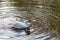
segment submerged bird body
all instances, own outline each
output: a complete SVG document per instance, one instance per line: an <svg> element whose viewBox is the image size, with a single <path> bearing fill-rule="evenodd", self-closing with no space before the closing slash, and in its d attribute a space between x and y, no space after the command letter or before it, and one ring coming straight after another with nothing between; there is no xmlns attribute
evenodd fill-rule
<svg viewBox="0 0 60 40"><path fill-rule="evenodd" d="M24 23L20 22L16 22L14 25L15 28L24 28L28 26Z"/></svg>

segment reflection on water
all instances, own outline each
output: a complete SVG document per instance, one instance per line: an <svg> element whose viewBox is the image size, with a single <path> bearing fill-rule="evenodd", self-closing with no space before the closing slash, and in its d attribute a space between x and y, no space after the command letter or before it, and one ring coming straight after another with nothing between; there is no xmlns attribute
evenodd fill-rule
<svg viewBox="0 0 60 40"><path fill-rule="evenodd" d="M53 8L53 6L52 6L53 4L51 2L53 2L54 0L53 1L52 0L50 1L49 0L46 1L46 0L44 0L42 1L42 0L36 0L37 1L33 0L33 1L28 1L26 2L25 0L24 1L21 0L21 2L19 0L16 1L16 0L0 0L0 40L60 40L56 36L54 32L54 30L53 31L50 31L50 29L46 29L51 27L49 27L50 26L50 22L51 24L55 25L55 26L52 26L53 28L52 29L54 29L55 26L58 26L56 24L53 24L53 23L56 23L56 21L58 21L59 22L60 19L59 19L59 14L56 13L55 15L55 11L59 10L57 9L56 10ZM33 17L36 17L37 22L35 22L35 24L33 25L34 27L38 26L37 28L34 29L33 28L34 32L33 33L31 33L31 35L25 35L26 33L24 31L21 31L21 32L15 32L15 31L13 31L12 29L10 29L14 23L16 22L16 17L15 16L23 16L23 17L28 19L31 18L32 15L35 15ZM42 32L42 33L37 35L35 34L37 32L34 30L37 29L39 32ZM28 13L34 13L28 17L27 17L28 16ZM53 13L52 13L52 10L53 10ZM37 28L40 28L40 29L37 29ZM46 33L46 31L49 31ZM53 33L52 36L51 33ZM38 19L37 17L39 17ZM59 20L57 20L58 18ZM51 6L51 7L48 6ZM50 21L53 20L53 21ZM39 2L39 1L41 1ZM28 2L30 2L28 3ZM21 3L19 4L19 3ZM23 5L23 4L25 4ZM48 5L48 4L50 4ZM20 7L20 6L22 6ZM51 8L52 7L52 9ZM23 9L21 10L21 9ZM52 23L52 22L54 22ZM33 3L34 2L34 3ZM20 5L21 4L21 5ZM29 4L29 5L28 5ZM46 4L47 4L47 5ZM52 4L52 5L51 4ZM56 6L57 6L57 5ZM25 6L25 7L24 7ZM58 23L59 24L59 23ZM35 26L34 26L35 25ZM31 29L32 30L32 29ZM41 29L42 29L42 30ZM41 30L41 31L40 30ZM42 31L43 31L43 32Z"/></svg>

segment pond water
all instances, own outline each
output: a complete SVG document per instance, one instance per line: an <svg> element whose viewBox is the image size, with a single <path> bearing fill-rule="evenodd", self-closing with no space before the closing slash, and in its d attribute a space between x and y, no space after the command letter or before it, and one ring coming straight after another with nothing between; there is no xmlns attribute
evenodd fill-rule
<svg viewBox="0 0 60 40"><path fill-rule="evenodd" d="M9 28L13 27L12 26L16 21L16 17L14 16L23 16L27 15L28 12L26 11L21 11L18 9L22 9L22 10L26 8L23 7L21 8L14 6L18 4L18 3L19 2L14 2L14 0L0 0L1 1L0 4L1 5L0 8L0 40L60 40L60 39L59 39L56 37L55 36L51 38L50 32L46 33L44 32L40 34L36 34L38 35L34 34L36 33L34 30L36 29L29 29L32 31L34 31L34 32L29 35L25 35L27 34L23 31L19 32L16 32ZM45 11L45 8L48 8L49 7L44 6L45 7L44 9L43 6L39 6L38 7L37 9L36 8L33 8L33 9L34 11L32 12L31 10L32 13L34 12L37 17L38 16L42 16L42 15L46 17L46 16L52 15L50 13L44 14ZM43 21L44 22L48 20L44 18ZM46 10L48 13L49 11L50 10ZM36 14L36 13L40 13L41 14ZM41 9L42 7L43 9ZM45 25L44 27L46 27ZM42 4L42 1L41 2ZM18 6L19 6L20 5L18 5ZM35 5L35 7L36 7L36 6ZM40 7L40 10L39 8ZM35 9L37 10L35 10L34 9ZM43 13L43 11L44 11L44 12ZM50 15L48 15L48 14L49 14ZM47 25L47 27L48 27L48 26Z"/></svg>
<svg viewBox="0 0 60 40"><path fill-rule="evenodd" d="M0 20L0 40L30 40L31 39L31 40L36 40L39 39L40 36L41 40L44 40L46 38L50 37L50 36L47 36L47 37L43 38L45 36L49 34L44 34L43 32L42 34L36 35L33 33L31 35L26 35L26 33L24 31L21 31L21 32L16 32L11 29L9 29L13 24L15 22L13 18L5 18L4 20ZM34 31L34 29L32 29L30 31ZM8 22L7 20L9 20ZM10 24L10 25L9 25ZM36 36L36 37L35 37Z"/></svg>

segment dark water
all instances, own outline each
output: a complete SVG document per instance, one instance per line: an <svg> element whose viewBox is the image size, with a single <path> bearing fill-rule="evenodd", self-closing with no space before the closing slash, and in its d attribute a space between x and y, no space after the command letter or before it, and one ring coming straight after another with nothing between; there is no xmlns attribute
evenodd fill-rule
<svg viewBox="0 0 60 40"><path fill-rule="evenodd" d="M45 1L44 0L42 1L42 0L36 0L36 1L33 0L33 1L26 1L24 0L23 2L22 0L20 1L20 0L18 0L16 1L16 0L0 0L1 2L0 2L0 40L59 40L59 38L57 36L59 36L59 35L57 35L59 33L59 31L57 31L59 27L60 21L59 20L60 20L60 18L59 17L60 15L59 15L59 8L55 8L58 7L56 4L58 4L59 5L59 2L57 1L58 3L54 4L56 1L53 0L48 0L46 1L46 0ZM31 35L26 35L26 33L23 31L22 32L14 32L13 30L10 29L10 27L12 27L13 24L14 24L14 22L16 22L16 20L19 20L19 18L16 18L15 16L22 16L23 18L22 19L31 19L32 18L32 19L36 19L37 21L35 23L33 23L33 28L34 28L34 30L36 30L36 31L34 31ZM36 33L37 30L38 34L37 35L33 33ZM28 14L30 14L29 16ZM32 16L34 16L32 17ZM53 26L53 25L55 25ZM56 6L55 6L56 5ZM60 6L59 6L60 7ZM32 13L32 14L31 14ZM37 28L36 28L37 27ZM56 28L57 28L57 29ZM31 29L32 30L32 29ZM40 32L41 32L41 33ZM40 34L39 33L40 33Z"/></svg>

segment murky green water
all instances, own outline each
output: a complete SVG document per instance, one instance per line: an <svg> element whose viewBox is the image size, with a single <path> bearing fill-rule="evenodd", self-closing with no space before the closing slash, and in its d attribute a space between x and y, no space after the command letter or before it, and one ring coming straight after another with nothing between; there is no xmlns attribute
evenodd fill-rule
<svg viewBox="0 0 60 40"><path fill-rule="evenodd" d="M0 0L0 40L21 40L19 39L24 40L31 40L29 39L34 40L60 40L58 39L60 36L59 37L60 33L59 35L60 32L60 1L58 0L29 0L31 1L27 0ZM21 20L22 19L33 19L38 20L36 22L32 23L31 27L35 30L36 34L32 33L32 34L28 36L27 34L26 36L24 32L18 32L18 33L13 31L10 29L9 28L15 23L13 22L17 22L15 21L20 19L19 18L14 16L22 16ZM20 36L21 35L23 36ZM35 36L37 37L34 37Z"/></svg>

